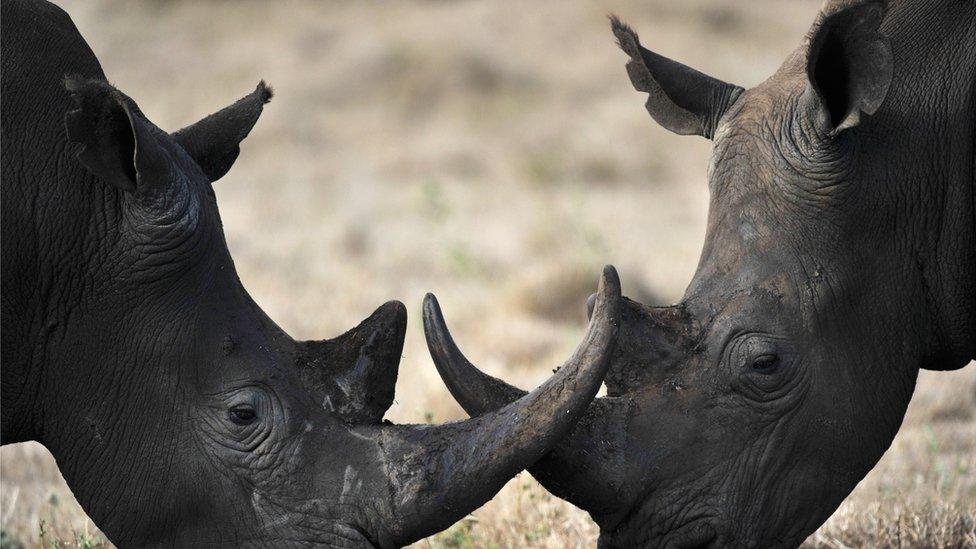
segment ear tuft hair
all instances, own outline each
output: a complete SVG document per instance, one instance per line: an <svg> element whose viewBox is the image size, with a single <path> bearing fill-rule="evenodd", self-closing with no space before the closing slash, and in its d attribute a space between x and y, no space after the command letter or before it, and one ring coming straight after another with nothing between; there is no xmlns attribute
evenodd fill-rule
<svg viewBox="0 0 976 549"><path fill-rule="evenodd" d="M609 14L608 18L611 24L611 28L616 40L618 46L631 57L639 56L639 38L636 32L630 26L623 22L614 14Z"/></svg>
<svg viewBox="0 0 976 549"><path fill-rule="evenodd" d="M271 100L274 94L273 89L262 79L254 91L227 107L206 117L201 120L170 135L198 165L211 182L216 181L230 170L240 152L240 143L247 137L263 111L263 106Z"/></svg>
<svg viewBox="0 0 976 549"><path fill-rule="evenodd" d="M262 79L257 86L256 90L259 94L260 100L262 104L266 104L270 102L274 95L274 91L272 87L266 83L266 81Z"/></svg>

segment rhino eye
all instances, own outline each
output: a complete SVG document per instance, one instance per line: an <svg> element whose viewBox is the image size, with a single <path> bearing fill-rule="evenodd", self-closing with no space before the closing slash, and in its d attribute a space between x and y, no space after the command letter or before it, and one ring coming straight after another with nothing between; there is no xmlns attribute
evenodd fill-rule
<svg viewBox="0 0 976 549"><path fill-rule="evenodd" d="M777 371L780 365L780 360L776 355L770 354L765 354L755 358L752 363L752 370L757 373L762 374L771 374Z"/></svg>
<svg viewBox="0 0 976 549"><path fill-rule="evenodd" d="M242 426L252 424L257 418L257 414L255 410L248 406L239 406L231 409L229 412L229 418L234 423Z"/></svg>

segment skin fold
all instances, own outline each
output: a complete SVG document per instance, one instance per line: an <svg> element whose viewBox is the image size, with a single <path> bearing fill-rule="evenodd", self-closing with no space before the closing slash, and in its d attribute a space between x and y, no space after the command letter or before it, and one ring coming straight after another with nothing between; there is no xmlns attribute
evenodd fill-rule
<svg viewBox="0 0 976 549"><path fill-rule="evenodd" d="M771 78L749 90L707 76L644 48L633 30L613 17L612 30L629 60L626 70L635 89L648 94L647 111L656 122L677 133L710 138L714 146L708 174L711 197L706 237L698 269L679 304L656 308L623 299L619 336L606 382L607 396L596 400L572 432L529 471L550 491L588 511L601 528L600 547L789 547L798 545L826 519L881 457L898 431L920 369L953 370L976 358L976 241L974 197L976 119L976 6L973 2L828 0L802 43ZM480 372L456 349L438 309L425 309L425 323L438 369L457 401L475 418L521 397L524 392Z"/></svg>
<svg viewBox="0 0 976 549"><path fill-rule="evenodd" d="M119 547L264 546L396 547L440 531L489 500L510 478L546 454L569 431L596 394L607 371L619 322L620 286L612 266L604 270L593 320L577 352L542 387L511 404L466 421L441 425L394 425L382 419L393 400L407 320L405 305L391 300L349 332L325 341L295 341L266 316L241 285L228 250L211 184L226 173L273 92L263 82L239 101L173 134L156 127L130 98L107 82L99 63L66 14L46 1L5 0L2 4L2 291L2 444L34 440L49 448L74 495L99 528Z"/></svg>

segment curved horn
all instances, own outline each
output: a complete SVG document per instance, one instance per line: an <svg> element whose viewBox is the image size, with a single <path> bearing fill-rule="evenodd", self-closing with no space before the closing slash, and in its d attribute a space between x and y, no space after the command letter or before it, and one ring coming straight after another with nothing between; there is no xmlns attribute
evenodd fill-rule
<svg viewBox="0 0 976 549"><path fill-rule="evenodd" d="M628 341L628 349L616 348L613 354L614 367L605 378L610 396L594 399L570 433L565 437L544 457L529 468L530 473L553 494L588 511L603 524L620 519L609 514L619 507L619 502L632 497L631 487L622 485L617 479L627 478L621 471L641 465L626 462L627 427L639 410L640 404L628 391L638 380L630 380L624 374L633 370L625 368L626 372L616 372L617 362L626 363L630 354L652 352L654 364L665 361L664 353L672 347L680 348L670 334L682 325L683 311L676 307L654 309L621 297L618 314L620 322L617 339ZM465 357L455 343L435 302L424 304L424 322L427 339L435 365L452 395L470 415L477 416L505 406L523 396L526 392L482 372ZM642 339L630 333L636 330L646 330L648 326L662 331L663 335L652 337L652 345L633 347L633 341ZM601 315L602 301L595 294L587 301L591 319ZM653 369L644 375L653 375L657 369Z"/></svg>
<svg viewBox="0 0 976 549"><path fill-rule="evenodd" d="M436 368L452 395L469 415L476 416L499 408L525 395L525 391L481 371L468 360L460 350L452 337L436 300L429 296L424 305L424 328L429 350ZM632 341L643 342L646 338L651 344L641 344L634 348L628 348L626 353L618 349L614 354L614 361L629 360L630 354L639 354L641 358L647 359L649 354L655 354L651 361L656 364L664 362L659 356L666 350L684 348L674 341L679 336L671 334L687 324L686 315L680 307L648 307L622 296L619 306L620 335L627 335L628 345L635 345ZM607 375L608 394L614 396L622 394L633 388L635 384L632 380L624 380L614 368ZM592 319L599 305L598 294L592 294L587 301L588 316ZM656 336L658 331L670 336L667 340Z"/></svg>
<svg viewBox="0 0 976 549"><path fill-rule="evenodd" d="M502 407L526 395L527 391L514 387L503 381L482 372L469 361L461 352L448 329L439 305L433 295L428 294L424 302L423 313L424 330L428 348L437 371L455 399L469 415L473 417ZM592 313L590 317L592 327Z"/></svg>
<svg viewBox="0 0 976 549"><path fill-rule="evenodd" d="M605 267L600 285L598 303L586 335L574 354L559 371L540 387L493 412L463 421L439 426L390 426L384 429L382 445L394 490L391 526L392 541L400 543L418 539L448 526L488 500L513 476L542 457L571 430L598 390L608 367L619 322L620 284L613 267ZM430 322L440 312L432 295L425 302L425 322L431 339ZM451 343L448 334L443 343Z"/></svg>

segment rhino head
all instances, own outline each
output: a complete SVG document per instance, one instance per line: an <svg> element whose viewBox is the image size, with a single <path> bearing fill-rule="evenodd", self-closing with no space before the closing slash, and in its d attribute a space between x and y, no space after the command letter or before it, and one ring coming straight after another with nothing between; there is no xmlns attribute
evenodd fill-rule
<svg viewBox="0 0 976 549"><path fill-rule="evenodd" d="M702 135L715 141L708 177L711 196L705 246L695 275L679 305L653 308L625 299L605 397L596 399L569 437L529 471L552 492L588 511L601 527L601 547L795 546L820 525L882 456L900 426L920 368L946 369L963 367L974 353L972 324L963 324L959 310L972 310L973 288L954 296L946 291L966 280L915 255L934 215L921 211L904 177L891 135L903 132L901 114L873 117L888 94L894 68L891 42L878 30L886 11L882 2L828 2L803 43L770 79L750 90L716 80L641 47L635 32L614 18L611 29L630 60L626 67L635 89L648 93L647 110L658 123L679 134ZM459 403L475 417L525 394L478 371L460 355L435 308L427 311L428 336L438 369ZM951 267L973 261L973 251L960 247L940 265ZM967 136L965 117L952 114L944 130L957 137ZM957 233L942 233L945 242L966 242L965 213ZM919 99L921 113L937 104ZM972 182L959 178L960 192Z"/></svg>
<svg viewBox="0 0 976 549"><path fill-rule="evenodd" d="M69 79L66 84L76 105L64 119L68 138L97 187L115 188L96 224L101 247L87 250L95 266L86 270L87 301L76 306L49 351L48 363L60 365L56 377L45 385L41 440L51 450L75 495L98 525L116 543L130 545L400 546L441 530L490 499L511 477L546 453L571 427L596 393L605 374L618 321L619 285L612 267L604 272L597 309L585 341L561 370L535 392L496 412L446 425L393 425L382 418L392 403L407 319L403 304L389 301L351 331L327 341L295 341L266 316L242 287L227 249L211 183L228 170L272 91L262 83L251 95L189 127L169 135L151 123L128 96L100 80Z"/></svg>

